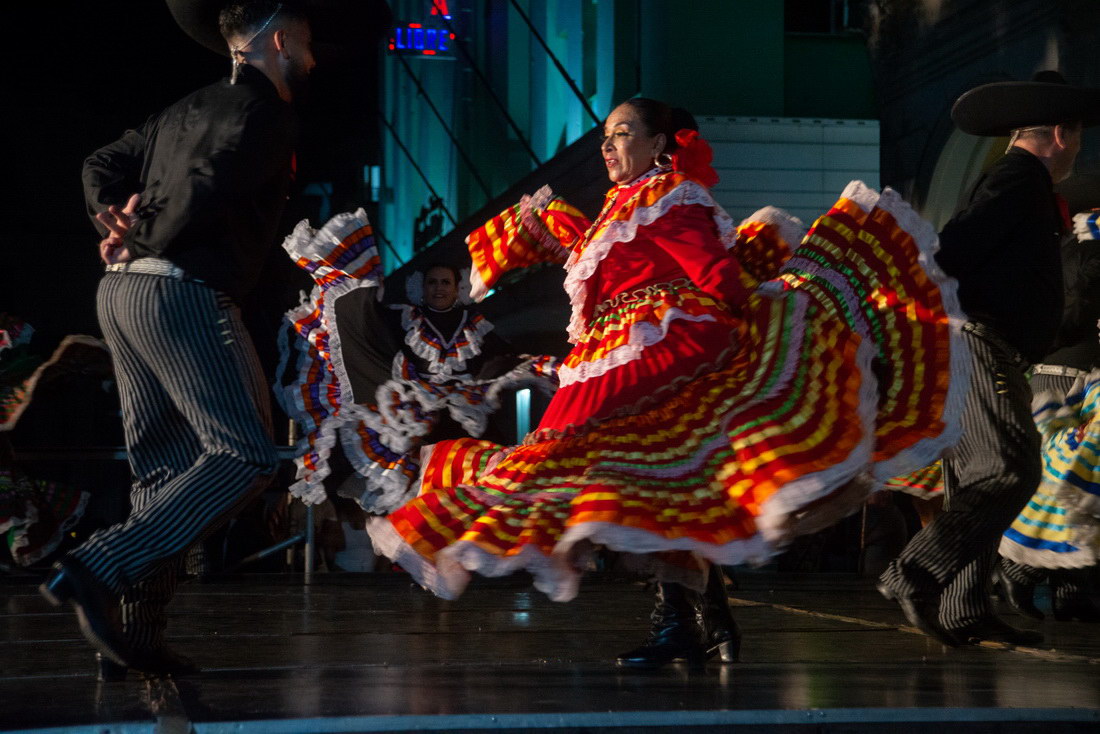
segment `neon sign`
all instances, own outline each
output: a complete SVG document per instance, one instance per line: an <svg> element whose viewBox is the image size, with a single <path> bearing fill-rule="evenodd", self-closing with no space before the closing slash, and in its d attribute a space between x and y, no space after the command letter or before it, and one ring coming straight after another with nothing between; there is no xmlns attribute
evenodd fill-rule
<svg viewBox="0 0 1100 734"><path fill-rule="evenodd" d="M450 31L450 16L447 0L430 0L431 5L430 14L435 22L427 23L410 22L397 24L387 46L391 52L397 54L443 58L453 58L453 43L456 35ZM437 20L441 17L446 27L439 27Z"/></svg>
<svg viewBox="0 0 1100 734"><path fill-rule="evenodd" d="M420 23L405 23L395 27L394 33L389 42L389 49L392 53L453 58L452 48L455 35L445 28L426 27Z"/></svg>

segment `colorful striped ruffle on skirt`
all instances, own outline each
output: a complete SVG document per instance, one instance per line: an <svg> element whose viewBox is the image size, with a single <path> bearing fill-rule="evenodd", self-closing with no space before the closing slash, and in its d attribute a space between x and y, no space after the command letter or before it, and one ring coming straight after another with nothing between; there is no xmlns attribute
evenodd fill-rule
<svg viewBox="0 0 1100 734"><path fill-rule="evenodd" d="M1100 410L1100 369L1076 379L1064 397L1056 391L1037 393L1032 401L1033 415L1042 438L1043 452L1043 473L1039 488L1024 509L1002 536L1000 547L1001 555L1016 562L1039 568L1080 568L1096 565L1100 549L1100 427L1095 419Z"/></svg>
<svg viewBox="0 0 1100 734"><path fill-rule="evenodd" d="M814 226L775 279L761 285L741 308L744 320L736 326L736 349L728 363L689 382L662 403L635 415L613 418L579 434L506 448L465 440L438 444L423 468L420 497L369 527L377 549L396 560L433 592L450 599L463 591L470 571L496 576L524 568L534 574L536 587L559 601L573 598L592 546L648 556L658 577L699 584L703 575L686 573L682 551L719 564L766 561L797 535L819 529L858 507L870 491L891 476L926 466L956 441L969 361L957 330L961 322L953 285L934 264L935 234L892 190L879 195L856 181Z"/></svg>
<svg viewBox="0 0 1100 734"><path fill-rule="evenodd" d="M529 387L552 393L556 385L557 358L531 355L506 374L491 380L474 380L464 373L465 360L480 353L480 344L470 343L483 337L489 326L479 315L469 321L454 344L428 343L415 306L404 309L409 348L439 368L446 381L436 381L441 375L420 375L402 353L393 365L393 378L380 385L371 404L356 404L346 386L350 383L335 322L336 300L361 288L379 290L382 286L381 261L364 211L338 214L317 231L302 221L282 245L297 264L314 278L316 284L308 298L286 314L288 327L282 331L280 377L292 372L292 379L275 390L281 406L303 431L297 446L297 476L289 491L308 504L319 504L328 498L323 482L331 473L329 459L337 443L362 481L347 484L349 495L370 512L386 513L416 494L415 481L420 473L420 441L433 430L440 412L446 412L474 436L484 432L489 414L498 409L506 391Z"/></svg>
<svg viewBox="0 0 1100 734"><path fill-rule="evenodd" d="M385 513L397 508L416 493L421 464L422 439L436 426L436 415L446 413L473 437L484 434L489 416L500 409L505 395L511 391L527 388L550 394L554 389L559 361L548 354L528 357L504 375L488 380L453 381L441 385L411 372L407 360L401 377L387 382L379 388L376 405L349 404L341 411L344 421L338 432L345 455L355 470L366 481L341 486L341 494L355 500L368 512Z"/></svg>
<svg viewBox="0 0 1100 734"><path fill-rule="evenodd" d="M315 280L315 287L299 306L284 315L289 326L280 332L280 364L276 373L282 377L291 366L295 377L290 383L276 388L275 394L281 406L302 430L297 449L297 480L289 490L308 504L322 503L326 498L322 481L329 473L329 457L338 440L338 431L347 420L341 415L343 385L350 384L345 374L340 376L332 356L340 351L338 332L332 326L336 299L359 288L380 288L382 284L381 262L365 211L360 209L355 212L338 214L316 231L303 219L282 244L293 260ZM297 338L289 340L288 328Z"/></svg>
<svg viewBox="0 0 1100 734"><path fill-rule="evenodd" d="M907 474L890 478L885 483L885 489L895 491L901 491L921 499L931 499L943 496L944 488L941 462L937 462Z"/></svg>

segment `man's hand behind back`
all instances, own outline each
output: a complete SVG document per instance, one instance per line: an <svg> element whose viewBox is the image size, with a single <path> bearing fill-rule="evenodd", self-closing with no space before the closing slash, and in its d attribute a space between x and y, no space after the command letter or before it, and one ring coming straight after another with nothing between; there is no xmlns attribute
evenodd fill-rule
<svg viewBox="0 0 1100 734"><path fill-rule="evenodd" d="M140 203L141 196L135 193L129 199L124 207L120 208L115 205L110 206L106 212L102 212L96 215L96 219L107 228L109 232L108 236L99 243L100 256L104 263L109 265L128 261L132 258L128 248L124 243L123 238L130 228L132 223L132 216Z"/></svg>

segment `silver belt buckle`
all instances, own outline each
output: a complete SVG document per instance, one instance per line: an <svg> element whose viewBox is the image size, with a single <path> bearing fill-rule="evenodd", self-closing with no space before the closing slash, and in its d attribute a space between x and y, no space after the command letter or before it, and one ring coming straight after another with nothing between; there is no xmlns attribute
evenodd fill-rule
<svg viewBox="0 0 1100 734"><path fill-rule="evenodd" d="M111 264L106 267L106 272L134 273L156 275L181 280L185 279L185 272L179 267L167 260L160 258L147 257L120 263Z"/></svg>
<svg viewBox="0 0 1100 734"><path fill-rule="evenodd" d="M1033 369L1033 373L1055 376L1061 376L1073 378L1075 379L1088 373L1086 371L1066 366L1057 365L1037 364Z"/></svg>

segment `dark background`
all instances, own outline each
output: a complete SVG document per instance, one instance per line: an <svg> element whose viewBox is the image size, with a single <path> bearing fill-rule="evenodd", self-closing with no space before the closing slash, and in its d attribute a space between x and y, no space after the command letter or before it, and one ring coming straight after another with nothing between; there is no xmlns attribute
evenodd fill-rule
<svg viewBox="0 0 1100 734"><path fill-rule="evenodd" d="M187 93L227 75L230 62L195 43L179 29L161 0L134 2L49 2L24 4L24 22L4 24L13 45L5 107L14 129L7 141L12 160L7 170L8 225L3 229L3 263L0 267L0 310L21 316L35 328L34 352L48 354L65 333L100 335L95 316L95 289L102 271L96 248L98 237L85 213L80 175L84 157ZM314 71L310 102L300 110L303 126L298 151L297 194L311 182L324 181L334 185L333 206L362 205L361 167L376 160L377 45L365 40L360 54ZM264 362L271 365L274 334L281 312L296 303L298 290L312 285L280 248L274 246L261 289L245 307ZM286 233L303 215L316 217L317 199L293 194L281 231Z"/></svg>
<svg viewBox="0 0 1100 734"><path fill-rule="evenodd" d="M8 161L4 171L7 222L0 243L0 310L22 318L36 330L29 346L32 355L47 358L66 334L101 336L95 313L96 288L104 270L96 248L99 237L86 214L81 179L82 162L91 153L191 91L228 76L229 61L194 42L179 29L162 0L129 0L105 3L69 1L25 3L19 25L9 17L5 25L10 53L5 87ZM107 370L84 368L39 388L9 439L19 452L20 467L31 476L91 492L92 499L77 531L78 539L127 515L128 465L96 454L94 448L123 445L118 399ZM289 233L297 220L308 216L317 224L321 199L301 194L310 183L327 182L333 208L363 205L362 167L377 162L377 43L365 38L358 51L314 72L309 102L299 110L302 134L297 148L298 176L279 232ZM276 337L283 312L298 303L298 292L313 284L274 241L258 290L242 306L263 364L272 377L277 362ZM258 515L262 501L243 513L232 536L243 546L231 557L240 557L271 542ZM61 458L33 458L35 449L68 450ZM276 418L276 441L286 442L286 418ZM62 550L77 541L67 538Z"/></svg>

